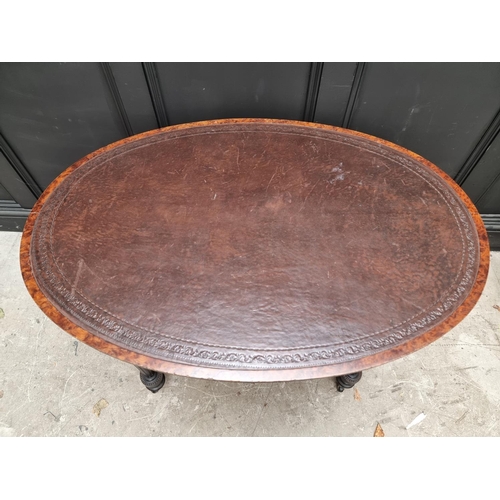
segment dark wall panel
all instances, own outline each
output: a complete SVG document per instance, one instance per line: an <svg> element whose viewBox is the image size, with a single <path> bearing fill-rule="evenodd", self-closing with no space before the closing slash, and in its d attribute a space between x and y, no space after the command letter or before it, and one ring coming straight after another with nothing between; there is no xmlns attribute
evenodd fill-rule
<svg viewBox="0 0 500 500"><path fill-rule="evenodd" d="M4 189L8 192L11 198L14 199L19 206L26 208L31 208L36 201L36 198L12 166L4 154L0 150L0 181ZM4 199L0 195L0 199Z"/></svg>
<svg viewBox="0 0 500 500"><path fill-rule="evenodd" d="M156 67L169 124L173 124L220 118L253 117L301 120L304 113L311 63L203 63L157 63Z"/></svg>
<svg viewBox="0 0 500 500"><path fill-rule="evenodd" d="M23 215L13 214L7 210L2 210L0 220L0 231L13 231L17 232L22 231L26 222L27 218L29 214L27 213Z"/></svg>
<svg viewBox="0 0 500 500"><path fill-rule="evenodd" d="M471 198L478 208L481 213L500 213L500 134L498 134L484 154L474 169L462 185L463 188Z"/></svg>
<svg viewBox="0 0 500 500"><path fill-rule="evenodd" d="M321 123L337 126L341 126L348 102L355 71L356 67L356 63L324 63L314 122Z"/></svg>
<svg viewBox="0 0 500 500"><path fill-rule="evenodd" d="M158 128L158 124L155 115L143 69L141 63L110 63L114 78L134 134L138 134L150 130Z"/></svg>
<svg viewBox="0 0 500 500"><path fill-rule="evenodd" d="M488 188L480 199L477 204L478 209L481 213L488 214L496 214L500 213L500 176L497 176L495 182L490 186Z"/></svg>
<svg viewBox="0 0 500 500"><path fill-rule="evenodd" d="M349 128L372 134L394 142L418 153L436 164L450 175L455 176L500 109L500 65L495 63L368 63L365 68L360 90Z"/></svg>
<svg viewBox="0 0 500 500"><path fill-rule="evenodd" d="M0 131L37 183L44 189L58 174L75 161L98 148L120 139L127 135L116 109L99 63L0 63Z"/></svg>
<svg viewBox="0 0 500 500"><path fill-rule="evenodd" d="M6 200L13 201L14 199L2 185L0 185L0 202Z"/></svg>

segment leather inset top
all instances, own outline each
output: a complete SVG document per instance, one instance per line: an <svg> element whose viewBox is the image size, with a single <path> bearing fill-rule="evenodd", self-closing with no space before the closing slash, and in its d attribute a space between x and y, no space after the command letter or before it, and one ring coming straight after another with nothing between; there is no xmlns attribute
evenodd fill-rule
<svg viewBox="0 0 500 500"><path fill-rule="evenodd" d="M162 360L191 365L230 369L267 370L323 366L361 358L413 340L442 322L460 306L474 285L480 262L478 236L473 218L449 182L416 157L366 137L335 129L251 119L246 122L231 121L162 130L108 149L82 163L54 189L38 214L32 236L30 254L33 274L40 289L55 307L77 325L112 344Z"/></svg>

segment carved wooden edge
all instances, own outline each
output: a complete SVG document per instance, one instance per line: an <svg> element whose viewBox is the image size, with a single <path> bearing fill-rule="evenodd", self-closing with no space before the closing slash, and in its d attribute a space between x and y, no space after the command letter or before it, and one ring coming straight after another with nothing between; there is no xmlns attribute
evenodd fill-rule
<svg viewBox="0 0 500 500"><path fill-rule="evenodd" d="M334 126L298 121L270 119L223 119L196 122L157 129L123 139L102 148L84 157L66 169L48 186L34 206L25 225L21 241L20 254L21 272L28 291L41 310L57 325L65 331L86 344L108 355L132 364L153 370L183 376L216 380L250 382L301 380L343 375L360 371L384 364L414 352L435 341L454 327L470 312L479 299L486 283L489 267L489 243L486 229L478 211L470 199L454 180L434 164L417 154L393 143L367 134ZM196 366L162 360L128 350L97 337L74 323L60 312L41 291L32 273L30 254L30 245L33 228L40 210L53 191L75 170L93 158L127 143L136 141L146 137L170 131L226 124L279 124L327 130L367 139L408 156L425 165L445 181L456 193L465 205L472 217L478 234L480 258L478 272L472 290L462 303L447 319L424 334L383 351L358 359L325 366L301 368L255 370L212 368Z"/></svg>

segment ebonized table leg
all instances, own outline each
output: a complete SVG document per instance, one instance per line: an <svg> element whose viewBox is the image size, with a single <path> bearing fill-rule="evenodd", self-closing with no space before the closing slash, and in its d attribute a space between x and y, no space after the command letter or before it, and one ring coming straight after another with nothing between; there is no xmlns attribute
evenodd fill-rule
<svg viewBox="0 0 500 500"><path fill-rule="evenodd" d="M141 382L145 385L147 389L154 393L158 392L163 386L165 382L165 375L162 373L140 367L136 367L140 370L140 378Z"/></svg>
<svg viewBox="0 0 500 500"><path fill-rule="evenodd" d="M336 377L337 389L339 392L343 392L345 388L346 389L352 388L362 377L362 372L355 372L357 373L348 374Z"/></svg>

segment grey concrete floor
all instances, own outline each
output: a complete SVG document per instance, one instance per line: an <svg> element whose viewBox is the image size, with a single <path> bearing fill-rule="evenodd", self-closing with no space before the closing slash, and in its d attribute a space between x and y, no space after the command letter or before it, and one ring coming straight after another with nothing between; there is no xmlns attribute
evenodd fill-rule
<svg viewBox="0 0 500 500"><path fill-rule="evenodd" d="M356 390L338 393L332 379L279 383L230 383L169 376L163 389L154 396L141 385L136 367L107 356L77 341L46 318L25 289L19 267L20 233L0 233L0 436L373 436L378 422L387 436L500 436L500 310L493 306L500 306L500 253L493 251L487 285L477 306L457 327L433 344L405 358L364 372ZM425 419L407 429L410 423L423 412Z"/></svg>

